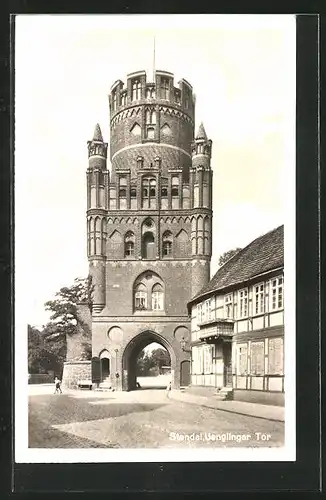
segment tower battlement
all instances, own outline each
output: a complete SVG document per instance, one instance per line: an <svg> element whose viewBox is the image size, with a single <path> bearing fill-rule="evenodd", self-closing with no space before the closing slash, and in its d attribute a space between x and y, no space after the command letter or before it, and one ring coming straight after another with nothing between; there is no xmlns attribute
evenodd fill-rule
<svg viewBox="0 0 326 500"><path fill-rule="evenodd" d="M168 71L158 70L154 71L154 81L148 81L146 71L142 70L127 74L126 87L122 80L118 80L114 82L110 89L109 100L110 105L111 121L115 118L116 115L126 108L137 104L148 103L155 101L170 105L184 112L193 120L194 116L195 100L191 84L186 79L181 79L178 83L178 88L174 84L174 74Z"/></svg>

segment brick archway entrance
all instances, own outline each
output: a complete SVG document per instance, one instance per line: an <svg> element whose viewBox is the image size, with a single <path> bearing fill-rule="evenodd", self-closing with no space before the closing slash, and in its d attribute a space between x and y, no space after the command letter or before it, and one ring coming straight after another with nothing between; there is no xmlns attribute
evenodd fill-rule
<svg viewBox="0 0 326 500"><path fill-rule="evenodd" d="M168 351L171 362L171 367L172 387L174 384L174 376L176 369L176 354L172 346L166 339L155 332L154 331L146 330L133 338L128 344L124 350L122 357L122 369L123 373L122 382L122 390L130 391L136 389L137 381L136 373L137 359L142 350L148 345L154 342L159 344Z"/></svg>

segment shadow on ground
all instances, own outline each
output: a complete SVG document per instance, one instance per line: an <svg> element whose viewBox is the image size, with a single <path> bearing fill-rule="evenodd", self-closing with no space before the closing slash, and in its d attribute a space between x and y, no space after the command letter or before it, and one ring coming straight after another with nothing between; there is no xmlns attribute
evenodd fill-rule
<svg viewBox="0 0 326 500"><path fill-rule="evenodd" d="M88 404L94 401L98 402L98 399L77 400L67 395L64 394L60 395L44 395L30 396L29 405L29 448L71 448L75 447L82 448L91 448L104 446L87 439L80 438L53 428L54 425L66 424L105 419L115 418L133 413L146 412L151 411L166 405L154 403L118 403L113 400L113 404L97 405ZM116 443L109 443L104 447L113 448L121 447Z"/></svg>
<svg viewBox="0 0 326 500"><path fill-rule="evenodd" d="M125 402L121 403L114 402L114 404L98 405L88 404L95 401L98 402L98 399L94 398L85 400L72 398L67 395L63 394L61 395L43 395L30 397L29 412L29 420L32 421L35 417L45 422L49 425L67 424L77 422L82 422L107 418L114 418L132 413L151 411L166 405L159 403L129 403Z"/></svg>

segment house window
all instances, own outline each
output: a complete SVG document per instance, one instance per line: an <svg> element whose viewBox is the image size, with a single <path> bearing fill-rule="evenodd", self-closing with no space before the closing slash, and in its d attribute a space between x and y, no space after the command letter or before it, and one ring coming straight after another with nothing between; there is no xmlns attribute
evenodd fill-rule
<svg viewBox="0 0 326 500"><path fill-rule="evenodd" d="M208 321L210 321L212 318L211 303L211 299L209 299L205 301L205 319Z"/></svg>
<svg viewBox="0 0 326 500"><path fill-rule="evenodd" d="M141 84L139 80L133 80L132 83L132 100L139 100L141 96Z"/></svg>
<svg viewBox="0 0 326 500"><path fill-rule="evenodd" d="M172 234L170 231L166 231L163 235L162 242L162 251L163 257L167 257L172 255Z"/></svg>
<svg viewBox="0 0 326 500"><path fill-rule="evenodd" d="M268 341L268 374L276 374L283 375L283 338L270 338Z"/></svg>
<svg viewBox="0 0 326 500"><path fill-rule="evenodd" d="M164 309L163 304L163 296L164 298L163 290L162 286L157 283L153 286L152 291L152 310L162 310Z"/></svg>
<svg viewBox="0 0 326 500"><path fill-rule="evenodd" d="M263 375L264 373L264 342L252 342L251 345L250 369L250 373L253 375Z"/></svg>
<svg viewBox="0 0 326 500"><path fill-rule="evenodd" d="M233 294L228 294L225 296L224 303L225 317L228 319L232 319L233 317Z"/></svg>
<svg viewBox="0 0 326 500"><path fill-rule="evenodd" d="M283 308L283 277L277 277L279 278L272 279L270 283L270 287L271 291L270 296L270 309L271 311L281 309Z"/></svg>
<svg viewBox="0 0 326 500"><path fill-rule="evenodd" d="M130 231L128 231L125 236L125 257L130 257L134 256L134 246L135 240L134 233Z"/></svg>
<svg viewBox="0 0 326 500"><path fill-rule="evenodd" d="M204 374L209 374L213 373L212 359L213 355L212 346L208 345L204 345L206 346L203 346L203 370Z"/></svg>
<svg viewBox="0 0 326 500"><path fill-rule="evenodd" d="M142 207L145 208L155 208L156 202L156 179L154 178L144 177L142 183Z"/></svg>
<svg viewBox="0 0 326 500"><path fill-rule="evenodd" d="M197 322L198 324L201 323L202 319L202 305L200 302L197 306Z"/></svg>
<svg viewBox="0 0 326 500"><path fill-rule="evenodd" d="M244 289L239 291L239 305L238 310L239 318L244 318L248 316L248 289Z"/></svg>
<svg viewBox="0 0 326 500"><path fill-rule="evenodd" d="M264 313L264 308L265 310L264 303L264 283L254 286L254 314L256 315Z"/></svg>
<svg viewBox="0 0 326 500"><path fill-rule="evenodd" d="M197 306L197 319L198 323L203 323L207 321L209 321L213 319L212 303L212 299L210 298Z"/></svg>
<svg viewBox="0 0 326 500"><path fill-rule="evenodd" d="M247 373L247 344L242 344L244 345L238 346L237 369L237 374L240 375L246 375Z"/></svg>
<svg viewBox="0 0 326 500"><path fill-rule="evenodd" d="M135 309L138 310L142 310L147 309L147 288L143 283L139 283L136 287L135 292Z"/></svg>
<svg viewBox="0 0 326 500"><path fill-rule="evenodd" d="M161 81L161 98L167 100L169 99L169 80L165 78L162 78Z"/></svg>
<svg viewBox="0 0 326 500"><path fill-rule="evenodd" d="M171 193L172 197L178 197L179 195L179 177L173 176L172 178L172 182Z"/></svg>

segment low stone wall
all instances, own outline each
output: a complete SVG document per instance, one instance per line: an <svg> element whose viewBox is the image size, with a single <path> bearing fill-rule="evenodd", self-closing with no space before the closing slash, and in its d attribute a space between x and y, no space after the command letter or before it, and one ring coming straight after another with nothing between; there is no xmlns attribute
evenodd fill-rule
<svg viewBox="0 0 326 500"><path fill-rule="evenodd" d="M69 361L64 363L62 382L62 386L66 388L73 389L78 389L78 384L77 386L79 380L92 380L91 361Z"/></svg>
<svg viewBox="0 0 326 500"><path fill-rule="evenodd" d="M54 374L52 373L48 373L44 374L29 374L28 381L29 384L45 384L54 383Z"/></svg>

